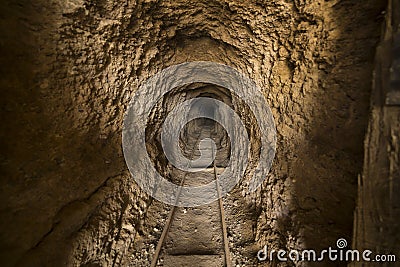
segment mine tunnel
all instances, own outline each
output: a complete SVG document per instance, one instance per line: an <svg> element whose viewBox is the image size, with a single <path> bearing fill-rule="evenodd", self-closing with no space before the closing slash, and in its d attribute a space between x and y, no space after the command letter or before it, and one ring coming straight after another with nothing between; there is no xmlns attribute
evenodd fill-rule
<svg viewBox="0 0 400 267"><path fill-rule="evenodd" d="M393 260L381 266L400 266L390 257L399 252L400 110L398 54L400 3L396 0L214 0L63 0L4 0L1 4L0 26L1 142L1 177L0 266L75 266L79 267L158 266L379 266L374 263L326 258L321 262L290 259L284 261L276 254L267 259L262 257L272 250L323 250L329 247L372 251ZM176 87L158 99L138 131L143 132L145 147L142 152L148 156L152 166L164 179L177 187L209 185L217 200L198 206L188 207L164 203L145 191L137 182L128 166L123 145L124 120L135 95L149 80L168 68L190 62L208 62L228 66L253 81L266 105L256 105L257 110L270 112L276 137L273 164L256 191L249 191L247 186L262 157L265 132L248 102L253 101L221 85L200 81ZM212 119L224 113L213 103L192 108L188 114L205 113L209 117L190 120L179 133L179 151L190 164L191 171L182 170L171 164L163 148L162 130L170 112L186 100L213 99L234 111L242 122L249 141L243 176L234 188L225 194L218 178L237 154L231 153L234 143L223 125ZM158 91L144 93L139 106L145 108ZM217 78L225 79L220 73L214 73Z"/></svg>

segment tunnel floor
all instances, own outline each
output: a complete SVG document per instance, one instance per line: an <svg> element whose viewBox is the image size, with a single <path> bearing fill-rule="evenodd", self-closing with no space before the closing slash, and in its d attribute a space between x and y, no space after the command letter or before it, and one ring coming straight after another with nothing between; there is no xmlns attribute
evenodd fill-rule
<svg viewBox="0 0 400 267"><path fill-rule="evenodd" d="M257 262L256 254L258 249L254 245L255 234L254 229L254 215L249 214L251 209L245 206L237 189L227 196L209 204L196 207L180 207L168 206L154 200L147 213L145 229L151 229L137 243L136 251L131 260L130 266L158 266L175 267L193 266L206 267L235 266L239 264L243 266L255 266ZM229 155L219 141L223 140L225 132L221 131L216 123L207 119L198 119L187 126L183 153L190 155L190 159L195 159L201 155L205 160L214 158L214 153L219 151L226 155L215 157L216 161L224 162L229 159ZM173 171L171 176L173 183L185 186L199 186L214 182L217 189L216 177L223 172L224 168L217 166L216 162L209 165L200 163L192 167L193 172L185 172L178 170ZM213 146L203 147L201 151L198 147L199 141L208 138L213 139L219 149L213 152ZM195 171L201 168L207 168L201 171Z"/></svg>

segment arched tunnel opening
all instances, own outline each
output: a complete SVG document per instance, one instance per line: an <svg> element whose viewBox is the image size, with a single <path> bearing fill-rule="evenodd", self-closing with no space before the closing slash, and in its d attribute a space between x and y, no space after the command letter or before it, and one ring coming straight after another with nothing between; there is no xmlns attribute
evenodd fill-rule
<svg viewBox="0 0 400 267"><path fill-rule="evenodd" d="M260 161L262 132L254 114L244 99L228 89L216 84L197 82L174 88L156 102L144 126L146 152L156 170L167 180L178 186L187 175L187 182L211 183L228 165L232 157L232 141L223 126L211 119L199 118L188 122L179 134L179 151L188 159L195 160L208 153L216 158L199 174L186 174L171 164L163 151L162 126L171 111L186 100L206 98L220 101L230 107L239 117L249 138L249 155L244 177L221 201L194 208L178 207L156 266L188 266L179 262L189 258L191 266L317 266L314 262L280 261L276 258L261 262L256 254L264 248L289 250L323 249L334 246L339 238L347 240L348 248L359 246L361 222L357 220L364 183L360 182L367 165L369 147L363 143L372 133L370 111L377 105L375 89L381 68L376 65L376 59L387 59L381 54L388 49L385 42L392 13L398 9L391 1L327 1L271 0L230 1L142 0L133 1L95 0L41 1L7 0L1 6L0 31L4 37L1 42L1 115L3 122L1 133L1 184L0 261L2 266L151 266L160 239L173 207L154 199L134 181L124 157L122 134L124 117L135 94L148 79L169 67L188 62L212 62L227 65L253 80L272 113L276 129L276 152L272 167L261 186L252 193L245 188ZM221 112L211 104L191 110L215 117ZM324 261L322 266L347 266L348 262ZM205 137L215 143L202 151L200 143ZM230 265L223 256L224 245L228 246ZM224 221L225 232L216 228L220 221ZM391 144L392 154L396 155L398 146ZM395 135L397 126L387 131ZM396 166L393 160L383 166ZM201 162L195 168L204 167Z"/></svg>
<svg viewBox="0 0 400 267"><path fill-rule="evenodd" d="M162 146L161 135L166 116L178 105L187 100L202 98L208 98L217 100L226 104L239 114L245 125L246 131L250 141L250 163L248 173L254 168L259 158L260 148L260 130L258 126L255 122L256 118L246 103L228 89L211 84L195 83L173 90L165 95L160 99L151 112L150 118L147 123L146 134L146 145L148 153L159 173L163 173L165 177L169 176L168 172L172 166L166 157ZM223 167L227 165L230 159L231 147L231 143L230 138L223 126L213 119L217 113L221 112L215 103L201 103L197 106L195 101L188 114L196 117L202 113L211 118L200 117L188 122L180 132L179 146L183 155L188 158L195 159L200 157L199 144L202 139L206 138L210 138L216 143L215 160L216 167ZM208 131L199 136L200 129L207 129Z"/></svg>

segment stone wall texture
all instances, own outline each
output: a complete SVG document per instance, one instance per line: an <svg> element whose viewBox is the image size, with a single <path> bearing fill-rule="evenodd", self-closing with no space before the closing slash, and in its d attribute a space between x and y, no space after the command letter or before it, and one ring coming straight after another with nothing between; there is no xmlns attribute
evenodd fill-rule
<svg viewBox="0 0 400 267"><path fill-rule="evenodd" d="M400 187L400 110L399 61L400 56L399 52L400 36L399 26L400 12L400 1L389 1L385 22L382 28L382 36L376 53L373 84L371 99L371 114L368 129L365 140L365 151L363 172L359 179L359 187L357 207L355 215L355 225L353 243L354 248L362 251L367 249L373 251L374 254L395 255L398 261L400 246L399 222L400 216L400 199L398 194ZM375 266L373 262L357 262L350 266ZM397 262L389 262L381 264L385 266L398 266Z"/></svg>

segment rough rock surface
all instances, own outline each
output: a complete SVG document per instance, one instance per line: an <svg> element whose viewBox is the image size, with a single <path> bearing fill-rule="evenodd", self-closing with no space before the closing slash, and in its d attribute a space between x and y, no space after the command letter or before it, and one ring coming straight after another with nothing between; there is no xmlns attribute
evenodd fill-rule
<svg viewBox="0 0 400 267"><path fill-rule="evenodd" d="M155 214L165 207L155 209L148 196L141 192L130 177L122 155L121 140L122 121L126 106L137 87L150 76L168 66L187 61L206 60L227 64L250 76L262 89L275 117L278 135L278 149L272 172L261 189L253 196L240 191L245 198L240 200L244 214L253 213L255 223L252 233L255 247L261 248L266 244L272 248L322 248L333 245L338 237L351 238L353 213L356 195L357 175L361 170L363 155L362 143L367 122L373 58L386 1L293 0L209 1L168 0L88 1L81 0L51 1L4 0L0 8L1 54L0 102L3 125L0 133L1 147L1 249L0 260L3 266L113 266L133 264L140 267L137 242L147 231L144 221L159 218Z"/></svg>
<svg viewBox="0 0 400 267"><path fill-rule="evenodd" d="M365 151L363 173L359 177L359 187L353 234L353 248L362 251L368 249L374 252L371 258L374 259L375 255L379 255L381 261L386 261L385 266L398 266L400 243L400 211L399 207L400 199L399 191L400 187L400 108L399 65L399 46L400 28L398 22L400 18L400 7L397 1L389 2L381 38L376 54L371 102L371 113L365 141ZM350 266L375 266L376 262L353 262ZM394 255L396 259L390 259Z"/></svg>

